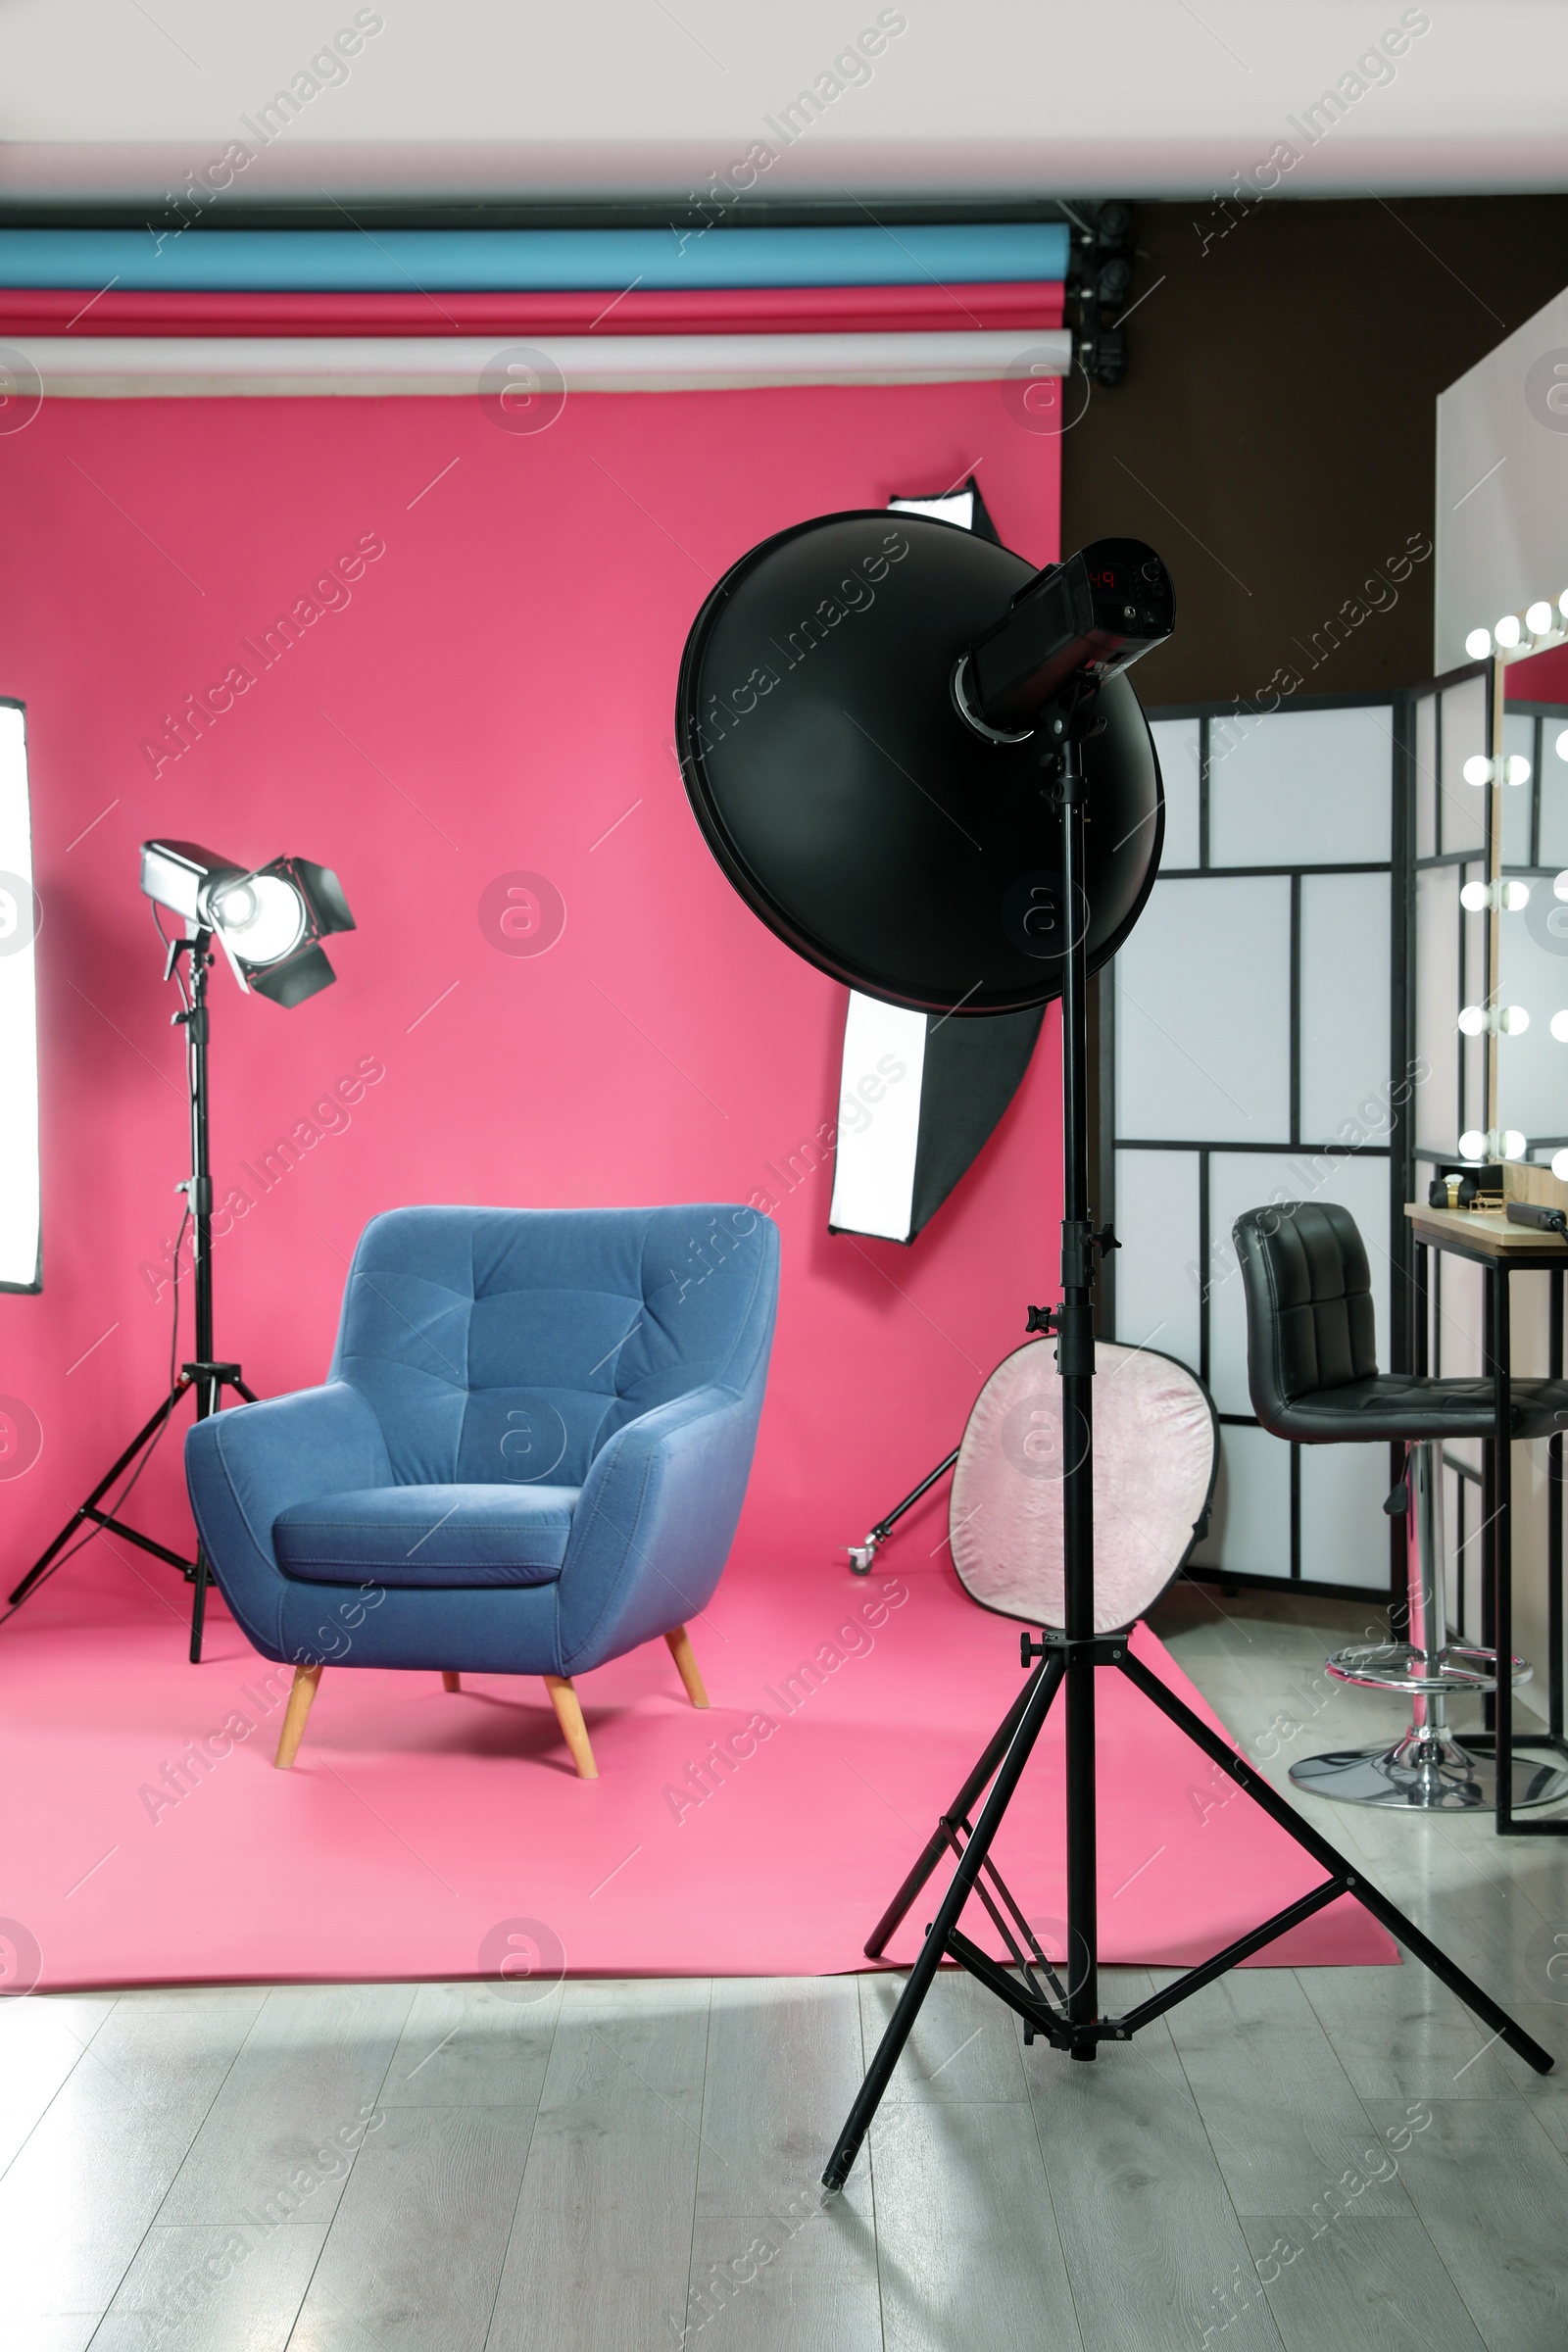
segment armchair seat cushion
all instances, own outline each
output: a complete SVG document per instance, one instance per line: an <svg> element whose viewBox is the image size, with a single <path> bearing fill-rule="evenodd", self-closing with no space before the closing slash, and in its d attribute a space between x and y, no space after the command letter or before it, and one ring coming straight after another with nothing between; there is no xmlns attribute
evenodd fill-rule
<svg viewBox="0 0 1568 2352"><path fill-rule="evenodd" d="M439 1589L544 1585L560 1578L579 1492L576 1488L495 1483L389 1486L350 1491L293 1504L278 1514L271 1529L276 1557L285 1575L305 1582Z"/></svg>

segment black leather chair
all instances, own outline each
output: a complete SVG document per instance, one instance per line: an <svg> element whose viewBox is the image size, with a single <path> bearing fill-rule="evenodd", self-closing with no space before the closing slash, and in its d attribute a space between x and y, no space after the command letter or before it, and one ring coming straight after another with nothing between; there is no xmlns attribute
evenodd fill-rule
<svg viewBox="0 0 1568 2352"><path fill-rule="evenodd" d="M1404 1643L1365 1644L1338 1651L1327 1660L1329 1673L1348 1683L1410 1695L1413 1723L1394 1746L1308 1757L1292 1767L1291 1779L1316 1793L1360 1803L1427 1810L1471 1809L1493 1802L1491 1762L1469 1755L1446 1725L1448 1696L1495 1688L1496 1653L1447 1642L1444 1601L1441 1451L1445 1441L1494 1436L1495 1402L1492 1380L1379 1373L1367 1255L1353 1217L1338 1203L1306 1201L1250 1209L1233 1227L1246 1288L1250 1396L1256 1417L1273 1436L1302 1444L1403 1443L1407 1474L1388 1506L1406 1515L1410 1639ZM1545 1437L1568 1424L1568 1382L1516 1378L1510 1386L1515 1439ZM1545 1803L1568 1792L1568 1771L1523 1754L1514 1761L1514 1806ZM1528 1680L1531 1667L1514 1658L1513 1682Z"/></svg>

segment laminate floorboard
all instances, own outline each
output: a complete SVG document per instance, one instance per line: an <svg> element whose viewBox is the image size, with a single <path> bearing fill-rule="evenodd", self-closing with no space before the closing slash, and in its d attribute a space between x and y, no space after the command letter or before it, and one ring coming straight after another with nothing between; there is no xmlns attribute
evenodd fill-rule
<svg viewBox="0 0 1568 2352"><path fill-rule="evenodd" d="M389 2066L415 1997L411 1985L380 1984L282 1987L264 2000L158 2217L166 2225L292 2221L315 2227L330 2219L358 2147L373 2125Z"/></svg>
<svg viewBox="0 0 1568 2352"><path fill-rule="evenodd" d="M204 2352L214 2343L243 2345L246 2352L283 2352L326 2232L324 2223L288 2228L211 2226L155 2227L148 2234L91 2342L95 2352Z"/></svg>
<svg viewBox="0 0 1568 2352"><path fill-rule="evenodd" d="M682 2318L687 2343L713 2352L883 2352L883 2321L875 2236L850 2206L818 2199L810 2211L789 2217L784 2227L773 2210L753 2216L699 2216L693 2232L687 2307ZM664 2313L662 2326L641 2340L675 2345L679 2333Z"/></svg>
<svg viewBox="0 0 1568 2352"><path fill-rule="evenodd" d="M1319 2223L1294 2212L1249 2217L1245 2226L1256 2275L1250 2291L1264 2293L1287 2352L1322 2352L1330 2344L1339 2352L1427 2352L1441 2344L1446 2352L1485 2352L1484 2343L1421 2222L1414 2215L1365 2217L1357 2206L1354 2216Z"/></svg>
<svg viewBox="0 0 1568 2352"><path fill-rule="evenodd" d="M43 1999L0 1999L0 2179L24 2142L116 2005L114 1994L88 2001L74 1995Z"/></svg>
<svg viewBox="0 0 1568 2352"><path fill-rule="evenodd" d="M1400 2164L1411 2200L1485 2343L1514 2352L1561 2352L1568 2339L1568 2257L1565 2253L1565 2224L1568 2220L1568 2164L1519 2100L1435 2100L1431 2127L1415 2135ZM1374 2120L1387 2112L1374 2101Z"/></svg>
<svg viewBox="0 0 1568 2352"><path fill-rule="evenodd" d="M362 2148L332 2220L292 2337L298 2352L483 2352L513 2227L536 2110L477 2103L454 2108L420 2105L387 2109L383 2129Z"/></svg>
<svg viewBox="0 0 1568 2352"><path fill-rule="evenodd" d="M710 1997L706 1980L629 1984L585 1983L566 1984L488 2337L489 2352L643 2352L652 2341L678 2341L685 2317L692 2265Z"/></svg>
<svg viewBox="0 0 1568 2352"><path fill-rule="evenodd" d="M1250 2251L1207 2132L1167 2031L1158 2020L1130 2045L1106 2047L1093 2064L1082 2064L1037 2041L1024 2055L1047 2180L1066 2261L1084 2352L1171 2352L1172 2346L1203 2343L1206 2330L1224 2326L1227 2352L1281 2352L1281 2339L1261 2294L1229 2305L1221 2299L1233 2274L1250 2272ZM1150 1988L1137 1971L1114 1972L1116 2007L1130 2004Z"/></svg>
<svg viewBox="0 0 1568 2352"><path fill-rule="evenodd" d="M1022 2344L1046 2344L1057 2352L1081 2352L1083 2340L1034 2116L1028 2100L990 2101L953 2096L883 2110L871 2132L885 2352L1013 2352Z"/></svg>
<svg viewBox="0 0 1568 2352"><path fill-rule="evenodd" d="M813 1980L734 1980L714 1984L709 2027L697 2211L706 2220L769 2214L789 2217L818 2202L824 2137L837 2131L865 2071L860 1990L863 1980L848 1977ZM858 2171L846 2199L858 2210L869 2207L867 2177Z"/></svg>
<svg viewBox="0 0 1568 2352"><path fill-rule="evenodd" d="M179 2174L231 2067L246 2027L246 2013L216 2009L156 2013L118 2003L86 2046L0 2179L0 2310L7 2324L0 2338L61 2314L106 2311Z"/></svg>

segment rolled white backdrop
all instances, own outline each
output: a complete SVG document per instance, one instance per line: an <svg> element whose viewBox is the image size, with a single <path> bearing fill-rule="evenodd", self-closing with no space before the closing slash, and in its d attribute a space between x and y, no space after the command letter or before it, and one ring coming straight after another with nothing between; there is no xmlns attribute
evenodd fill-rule
<svg viewBox="0 0 1568 2352"><path fill-rule="evenodd" d="M703 336L562 337L524 344L466 338L315 338L32 337L12 344L0 359L15 376L17 355L31 368L44 398L413 396L475 397L485 370L514 351L539 355L566 392L638 392L845 384L905 384L1002 380L1015 370L1042 377L1066 374L1072 363L1068 330L1023 329L1007 331Z"/></svg>

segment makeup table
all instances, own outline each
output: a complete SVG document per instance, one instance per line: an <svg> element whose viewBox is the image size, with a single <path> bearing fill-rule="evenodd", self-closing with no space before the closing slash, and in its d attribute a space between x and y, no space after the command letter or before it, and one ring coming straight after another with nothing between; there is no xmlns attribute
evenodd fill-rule
<svg viewBox="0 0 1568 2352"><path fill-rule="evenodd" d="M1512 1655L1512 1525L1510 1277L1517 1271L1548 1271L1550 1278L1548 1375L1563 1377L1564 1272L1568 1270L1568 1242L1553 1234L1508 1221L1504 1214L1405 1204L1415 1247L1412 1365L1418 1375L1428 1372L1430 1251L1438 1250L1482 1266L1484 1277L1483 1366L1495 1395L1495 1428L1483 1452L1482 1524L1492 1535L1482 1560L1482 1643L1505 1659ZM1547 1574L1547 1730L1527 1738L1530 1746L1547 1745L1568 1761L1564 1728L1563 1619L1563 1434L1548 1440ZM1568 1817L1539 1818L1515 1815L1510 1796L1514 1741L1512 1679L1499 1674L1495 1694L1486 1699L1487 1734L1461 1737L1480 1753L1492 1745L1497 1761L1494 1825L1499 1836L1568 1835Z"/></svg>

